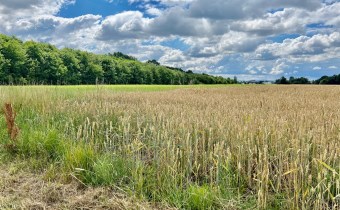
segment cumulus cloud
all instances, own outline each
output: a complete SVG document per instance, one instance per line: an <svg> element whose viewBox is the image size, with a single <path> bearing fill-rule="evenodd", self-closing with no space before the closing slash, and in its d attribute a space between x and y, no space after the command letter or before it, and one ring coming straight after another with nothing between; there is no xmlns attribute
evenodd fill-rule
<svg viewBox="0 0 340 210"><path fill-rule="evenodd" d="M25 39L32 38L39 38L43 36L48 36L51 41L53 36L64 36L75 31L86 28L91 28L99 22L101 16L90 14L73 18L64 18L56 16L56 15L63 6L74 3L74 0L29 0L25 1L19 0L5 0L0 2L0 19L3 23L0 27L0 32L10 34L14 34Z"/></svg>
<svg viewBox="0 0 340 210"><path fill-rule="evenodd" d="M300 8L308 10L314 10L321 7L321 2L318 0L302 0L298 1L292 0L278 0L274 1L260 0L246 0L242 1L236 0L213 0L215 1L207 0L198 0L200 1L195 1L190 5L189 12L192 16L197 17L202 17L214 19L230 19L235 20L248 18L261 17L267 10L281 8Z"/></svg>
<svg viewBox="0 0 340 210"><path fill-rule="evenodd" d="M60 36L64 36L65 34L69 34L79 30L91 28L100 22L101 16L97 15L87 15L81 16L74 18L65 18L57 17L49 15L40 16L34 17L30 19L25 19L19 20L12 26L15 26L12 31L19 35L30 34L31 36L36 35L45 35L56 36L56 37Z"/></svg>
<svg viewBox="0 0 340 210"><path fill-rule="evenodd" d="M306 60L315 61L320 61L333 58L339 58L340 38L340 32L334 32L328 35L326 34L318 34L311 37L301 36L295 39L287 39L282 42L284 43L275 43L263 44L258 47L255 52L257 58L262 59L268 59L285 58L293 60L302 61L308 61Z"/></svg>
<svg viewBox="0 0 340 210"><path fill-rule="evenodd" d="M317 22L323 22L327 25L333 26L337 28L337 30L339 30L340 24L340 2L337 2L330 5L327 5L323 7L318 10L316 15L314 14L315 15L310 14L312 21Z"/></svg>
<svg viewBox="0 0 340 210"><path fill-rule="evenodd" d="M262 0L151 0L127 0L134 9L117 12L107 16L88 14L71 18L60 17L58 13L63 7L75 3L76 0L1 0L0 5L0 32L12 35L16 35L25 40L30 39L49 42L60 47L72 47L99 53L105 53L119 51L132 55L142 60L157 59L163 64L204 72L217 73L225 75L232 73L240 75L251 75L255 77L265 77L272 78L276 75L283 75L293 70L295 64L300 64L298 73L304 70L300 63L305 63L309 70L319 66L334 72L340 64L340 2L332 0L278 0L274 1ZM187 47L184 48L173 46L163 46L162 42L175 39ZM238 61L232 61L227 58L232 56L237 57ZM284 34L294 34L294 38L287 38ZM232 65L238 66L238 71L234 70ZM282 40L275 39L282 36ZM326 63L321 66L320 62ZM316 73L319 71L310 71Z"/></svg>
<svg viewBox="0 0 340 210"><path fill-rule="evenodd" d="M266 13L263 17L255 19L248 20L244 20L236 21L231 24L231 29L237 31L241 31L246 32L249 34L254 34L262 36L266 36L279 34L286 33L304 33L305 27L309 20L305 18L309 13L305 10L293 8L289 8L282 11L275 12L274 14L270 13Z"/></svg>
<svg viewBox="0 0 340 210"><path fill-rule="evenodd" d="M144 18L142 13L138 11L129 11L123 12L113 16L109 16L104 20L102 22L101 27L97 35L98 39L103 40L110 40L138 38L142 38L146 36L145 29L149 23L151 19Z"/></svg>
<svg viewBox="0 0 340 210"><path fill-rule="evenodd" d="M187 37L203 37L221 35L228 31L228 26L220 21L212 21L202 18L198 19L187 16L186 10L180 7L174 7L163 12L160 16L153 18L147 18L139 11L130 11L119 13L119 14L107 17L102 23L100 31L98 35L98 39L102 40L129 39L133 38L138 39L149 38L153 36L158 37L180 36Z"/></svg>
<svg viewBox="0 0 340 210"><path fill-rule="evenodd" d="M156 18L151 21L148 30L149 33L154 35L161 36L177 35L180 36L205 36L210 35L210 36L214 35L215 25L208 20L204 19L197 19L188 17L185 9L178 7L174 7L163 13L162 16Z"/></svg>
<svg viewBox="0 0 340 210"><path fill-rule="evenodd" d="M160 16L162 14L162 10L159 9L155 7L149 6L148 5L146 12L148 14L154 16Z"/></svg>
<svg viewBox="0 0 340 210"><path fill-rule="evenodd" d="M269 74L274 75L278 75L284 73L286 68L289 67L285 62L281 60L277 60L275 63L274 67L272 69Z"/></svg>
<svg viewBox="0 0 340 210"><path fill-rule="evenodd" d="M2 0L0 3L0 15L6 18L8 22L9 21L13 21L19 19L32 17L32 15L36 16L43 15L53 15L57 13L63 5L75 3L75 0L19 0Z"/></svg>

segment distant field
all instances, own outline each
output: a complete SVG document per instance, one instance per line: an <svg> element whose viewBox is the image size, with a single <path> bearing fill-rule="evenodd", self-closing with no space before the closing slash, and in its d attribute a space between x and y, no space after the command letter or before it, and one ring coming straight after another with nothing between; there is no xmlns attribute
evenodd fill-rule
<svg viewBox="0 0 340 210"><path fill-rule="evenodd" d="M44 180L52 182L69 183L72 179L86 186L106 186L132 197L137 197L140 201L183 209L336 209L340 206L340 86L280 86L270 85L200 86L118 85L116 86L59 86L0 87L0 96L2 103L11 102L16 112L15 122L20 131L17 137L10 139L3 111L0 118L0 161L4 164L13 163L23 163L33 172L43 173ZM1 181L0 184L0 207L9 207L1 204Z"/></svg>
<svg viewBox="0 0 340 210"><path fill-rule="evenodd" d="M0 86L0 91L5 92L21 92L24 88L27 92L28 90L37 91L48 91L59 92L62 94L76 93L75 94L86 92L95 91L109 90L115 92L142 92L165 91L169 90L195 88L193 89L206 88L211 88L226 87L226 85L73 85L71 86ZM233 86L241 86L239 85L227 85L228 87Z"/></svg>

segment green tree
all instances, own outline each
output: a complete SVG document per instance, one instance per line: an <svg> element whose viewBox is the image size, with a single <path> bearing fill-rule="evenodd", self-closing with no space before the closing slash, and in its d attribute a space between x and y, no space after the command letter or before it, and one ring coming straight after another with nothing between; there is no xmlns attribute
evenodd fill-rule
<svg viewBox="0 0 340 210"><path fill-rule="evenodd" d="M65 74L66 76L67 69L64 65L62 60L56 52L52 52L45 54L43 66L42 72L43 70L43 76L42 81L43 81L48 84L60 84L63 82L61 81L64 77Z"/></svg>
<svg viewBox="0 0 340 210"><path fill-rule="evenodd" d="M95 84L98 82L96 81L101 81L104 74L101 66L100 63L96 62L96 61L93 55L89 53L85 52L79 52L79 59L80 63L79 63L81 71L81 78L82 84Z"/></svg>
<svg viewBox="0 0 340 210"><path fill-rule="evenodd" d="M159 66L160 64L158 61L154 60L148 60L147 63L152 64Z"/></svg>
<svg viewBox="0 0 340 210"><path fill-rule="evenodd" d="M3 68L3 73L7 75L2 79L7 83L14 83L18 82L19 78L23 77L27 74L27 70L25 66L26 60L26 55L25 51L22 47L22 42L16 39L13 38L1 43L0 49L0 53L2 54L7 65Z"/></svg>
<svg viewBox="0 0 340 210"><path fill-rule="evenodd" d="M288 80L283 76L281 78L275 81L275 84L289 84Z"/></svg>
<svg viewBox="0 0 340 210"><path fill-rule="evenodd" d="M117 84L117 66L116 62L112 59L108 57L105 57L101 62L101 64L104 76L104 83L111 84Z"/></svg>
<svg viewBox="0 0 340 210"><path fill-rule="evenodd" d="M26 52L27 58L26 63L27 71L27 77L30 83L35 84L40 82L43 78L42 66L45 61L44 60L45 53L43 47L42 49L42 44L37 43L30 41L25 43Z"/></svg>
<svg viewBox="0 0 340 210"><path fill-rule="evenodd" d="M144 83L145 75L143 71L142 73L142 71L138 65L132 63L132 64L129 65L131 73L130 82L130 84L142 84Z"/></svg>
<svg viewBox="0 0 340 210"><path fill-rule="evenodd" d="M6 59L1 53L0 51L0 83L3 84L7 84L8 82L8 78L7 78L10 66L10 64L9 60Z"/></svg>
<svg viewBox="0 0 340 210"><path fill-rule="evenodd" d="M28 83L35 84L94 84L98 82L113 84L183 84L195 83L224 84L234 82L228 78L216 77L206 74L196 74L189 70L186 72L179 68L165 66L161 66L156 60L151 60L145 63L141 63L134 57L118 52L113 54L103 55L96 55L92 53L67 48L60 50L49 44L39 43L31 41L24 43L16 38L0 34L0 83L5 84L24 84ZM331 77L330 82L336 82L339 80L337 77Z"/></svg>
<svg viewBox="0 0 340 210"><path fill-rule="evenodd" d="M80 62L76 56L76 52L70 49L63 49L60 54L63 64L66 68L66 71L64 77L60 80L62 80L62 84L70 84L74 85L77 84L81 84L81 77Z"/></svg>

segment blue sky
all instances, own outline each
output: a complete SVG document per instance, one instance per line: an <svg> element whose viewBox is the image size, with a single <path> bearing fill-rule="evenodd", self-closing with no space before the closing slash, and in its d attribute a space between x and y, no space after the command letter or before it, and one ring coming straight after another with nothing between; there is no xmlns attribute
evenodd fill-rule
<svg viewBox="0 0 340 210"><path fill-rule="evenodd" d="M96 53L108 53L118 51L137 57L141 61L152 59L158 60L161 64L178 67L188 70L231 77L236 76L240 79L267 79L272 80L282 76L293 77L305 76L312 79L327 75L340 74L340 0L279 0L273 1L261 0L100 0L3 0L0 3L0 32L9 35L14 35L24 40L32 40L48 42L60 48L68 47L90 51Z"/></svg>
<svg viewBox="0 0 340 210"><path fill-rule="evenodd" d="M58 16L68 18L74 18L83 15L89 14L93 14L100 15L104 17L116 14L124 11L133 10L138 10L141 8L137 8L138 4L130 3L127 1L120 0L116 0L111 2L104 0L79 0L74 3L63 6L57 14Z"/></svg>

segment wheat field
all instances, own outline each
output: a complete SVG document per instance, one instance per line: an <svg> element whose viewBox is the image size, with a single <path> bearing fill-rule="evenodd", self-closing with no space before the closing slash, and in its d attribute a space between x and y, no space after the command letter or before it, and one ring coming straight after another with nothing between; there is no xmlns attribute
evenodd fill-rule
<svg viewBox="0 0 340 210"><path fill-rule="evenodd" d="M165 204L170 207L182 209L338 209L340 202L340 86L297 86L251 85L249 86L204 86L164 87L157 91L157 86L131 88L127 91L108 86L42 87L0 87L0 96L3 103L12 103L16 114L15 124L20 130L17 139L11 139L8 134L4 114L1 115L1 151L9 159L31 160L33 169L43 170L49 179L59 179L65 182L75 179L87 186L108 186L115 190L120 189L129 195L148 202Z"/></svg>

